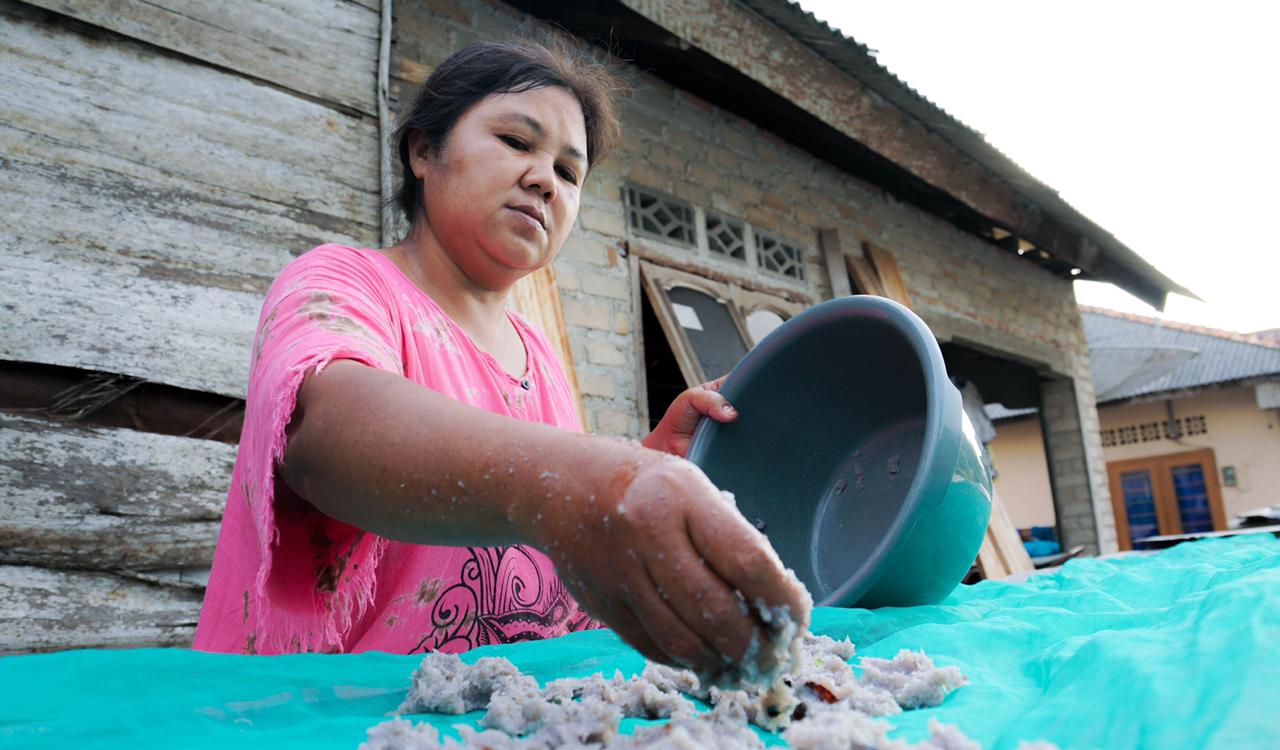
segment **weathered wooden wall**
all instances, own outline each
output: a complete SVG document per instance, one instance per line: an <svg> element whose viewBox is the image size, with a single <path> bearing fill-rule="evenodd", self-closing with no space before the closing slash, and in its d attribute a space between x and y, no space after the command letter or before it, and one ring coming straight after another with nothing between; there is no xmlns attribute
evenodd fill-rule
<svg viewBox="0 0 1280 750"><path fill-rule="evenodd" d="M299 253L323 241L372 246L378 242L379 196L376 83L380 0L250 0L229 5L206 0L0 1L0 180L6 210L0 214L0 360L38 363L128 375L197 391L243 397L251 342L263 291L281 267ZM234 447L215 442L114 429L85 429L37 419L0 416L0 653L84 646L183 645L191 638L233 461Z"/></svg>

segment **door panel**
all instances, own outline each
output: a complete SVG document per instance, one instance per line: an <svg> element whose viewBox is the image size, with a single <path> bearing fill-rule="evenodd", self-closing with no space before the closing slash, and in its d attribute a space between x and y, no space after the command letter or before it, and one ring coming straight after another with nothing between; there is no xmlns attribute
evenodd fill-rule
<svg viewBox="0 0 1280 750"><path fill-rule="evenodd" d="M1156 509L1156 495L1150 470L1141 470L1121 473L1120 480L1127 520L1131 538L1141 538L1159 533L1159 526Z"/></svg>
<svg viewBox="0 0 1280 750"><path fill-rule="evenodd" d="M1183 534L1215 530L1203 466L1197 463L1172 466L1171 471L1176 505Z"/></svg>
<svg viewBox="0 0 1280 750"><path fill-rule="evenodd" d="M1108 463L1108 468L1118 541L1121 549L1135 549L1134 541L1150 536L1205 532L1226 529L1226 524L1220 489L1217 482L1217 466L1212 448L1181 453ZM1139 540L1138 548L1144 547Z"/></svg>

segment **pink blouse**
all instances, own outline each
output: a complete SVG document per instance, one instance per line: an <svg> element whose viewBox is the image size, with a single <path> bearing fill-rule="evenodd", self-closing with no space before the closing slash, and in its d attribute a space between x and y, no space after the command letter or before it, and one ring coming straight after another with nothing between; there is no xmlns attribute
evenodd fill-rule
<svg viewBox="0 0 1280 750"><path fill-rule="evenodd" d="M524 378L513 377L483 351L382 252L325 244L292 261L272 284L265 301L254 344L245 420L211 575L193 645L198 650L268 654L304 651L460 652L480 645L552 637L595 625L570 596L545 555L525 546L474 548L428 546L392 541L327 517L290 490L274 470L284 451L285 433L304 374L341 358L392 372L462 402L502 415L579 431L575 402L560 364L544 336L518 314L509 315L526 348L528 368Z"/></svg>

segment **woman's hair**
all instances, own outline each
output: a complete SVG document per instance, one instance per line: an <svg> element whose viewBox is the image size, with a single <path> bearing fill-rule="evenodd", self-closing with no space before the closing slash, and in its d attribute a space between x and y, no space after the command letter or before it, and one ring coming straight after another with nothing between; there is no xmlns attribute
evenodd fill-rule
<svg viewBox="0 0 1280 750"><path fill-rule="evenodd" d="M470 45L452 54L435 69L414 95L410 107L400 115L393 137L398 148L401 170L400 182L392 199L413 227L423 204L422 182L413 174L410 164L410 137L417 130L429 148L437 154L443 149L454 126L467 109L489 95L522 92L549 86L560 87L572 93L579 101L584 117L587 142L588 168L595 166L616 144L621 130L614 100L623 89L623 83L605 65L566 43L549 39L542 43L524 40L500 43L484 42Z"/></svg>

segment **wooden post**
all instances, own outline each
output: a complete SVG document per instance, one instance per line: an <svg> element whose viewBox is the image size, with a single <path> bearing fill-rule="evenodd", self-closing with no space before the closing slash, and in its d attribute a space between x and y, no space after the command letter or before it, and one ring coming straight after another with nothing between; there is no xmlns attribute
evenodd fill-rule
<svg viewBox="0 0 1280 750"><path fill-rule="evenodd" d="M833 298L851 295L853 293L840 244L838 231L834 229L824 229L819 232L819 242L824 258L830 281Z"/></svg>
<svg viewBox="0 0 1280 750"><path fill-rule="evenodd" d="M581 393L556 280L553 268L548 265L522 278L513 289L512 302L516 310L530 320L545 333L560 359L570 387L574 395L581 425L586 431L587 421Z"/></svg>

